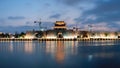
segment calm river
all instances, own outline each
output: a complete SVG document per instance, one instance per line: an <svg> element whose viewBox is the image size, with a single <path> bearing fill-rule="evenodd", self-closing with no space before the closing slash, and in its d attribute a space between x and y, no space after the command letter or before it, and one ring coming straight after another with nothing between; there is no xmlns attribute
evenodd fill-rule
<svg viewBox="0 0 120 68"><path fill-rule="evenodd" d="M120 41L84 41L2 41L4 42L0 42L0 68L120 68Z"/></svg>

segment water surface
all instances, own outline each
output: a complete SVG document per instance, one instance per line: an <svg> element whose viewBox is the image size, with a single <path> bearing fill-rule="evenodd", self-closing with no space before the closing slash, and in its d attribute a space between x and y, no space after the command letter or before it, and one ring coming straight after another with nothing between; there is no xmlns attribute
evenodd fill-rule
<svg viewBox="0 0 120 68"><path fill-rule="evenodd" d="M4 42L0 42L0 68L120 68L120 41L78 41L80 42L76 41L2 41Z"/></svg>

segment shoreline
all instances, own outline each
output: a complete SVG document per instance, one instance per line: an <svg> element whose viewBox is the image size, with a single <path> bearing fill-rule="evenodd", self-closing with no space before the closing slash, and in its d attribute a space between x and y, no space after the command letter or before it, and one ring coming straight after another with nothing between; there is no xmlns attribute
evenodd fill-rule
<svg viewBox="0 0 120 68"><path fill-rule="evenodd" d="M73 38L75 39L71 38L73 39L60 38L53 39L39 38L30 39L20 38L0 38L0 41L100 41L113 40L120 40L120 38Z"/></svg>

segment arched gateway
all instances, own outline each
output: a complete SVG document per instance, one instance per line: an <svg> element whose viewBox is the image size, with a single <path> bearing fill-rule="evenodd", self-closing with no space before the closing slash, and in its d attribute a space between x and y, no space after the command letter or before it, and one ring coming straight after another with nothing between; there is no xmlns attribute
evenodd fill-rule
<svg viewBox="0 0 120 68"><path fill-rule="evenodd" d="M70 29L67 29L66 23L63 21L56 21L54 24L53 30L47 30L46 33L46 38L76 38L77 36L74 30Z"/></svg>
<svg viewBox="0 0 120 68"><path fill-rule="evenodd" d="M57 33L57 38L63 38L63 33L62 32L67 29L66 25L64 21L56 21L55 25L54 26L54 30L55 30L59 31Z"/></svg>

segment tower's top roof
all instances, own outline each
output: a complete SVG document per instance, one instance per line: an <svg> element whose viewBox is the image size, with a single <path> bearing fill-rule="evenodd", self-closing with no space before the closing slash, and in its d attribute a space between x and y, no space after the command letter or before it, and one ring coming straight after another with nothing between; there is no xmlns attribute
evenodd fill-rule
<svg viewBox="0 0 120 68"><path fill-rule="evenodd" d="M54 24L60 25L64 25L66 23L63 21L56 21L56 23Z"/></svg>
<svg viewBox="0 0 120 68"><path fill-rule="evenodd" d="M67 28L65 22L63 21L56 21L55 24L54 29L66 29Z"/></svg>

